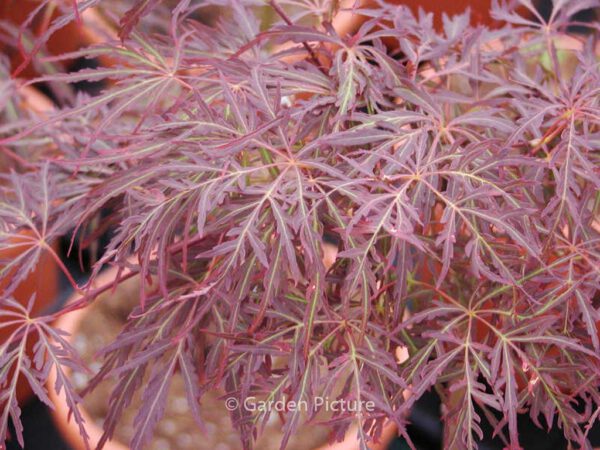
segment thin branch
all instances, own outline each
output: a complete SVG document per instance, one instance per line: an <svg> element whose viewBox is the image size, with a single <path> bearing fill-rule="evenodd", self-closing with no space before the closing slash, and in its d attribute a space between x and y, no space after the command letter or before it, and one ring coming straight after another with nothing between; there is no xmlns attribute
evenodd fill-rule
<svg viewBox="0 0 600 450"><path fill-rule="evenodd" d="M317 55L307 42L303 40L302 44L307 51L310 57L310 59L323 74L328 75L327 72L318 59ZM276 0L269 0L268 3L275 11L286 23L288 25L293 25L293 22L277 2Z"/></svg>

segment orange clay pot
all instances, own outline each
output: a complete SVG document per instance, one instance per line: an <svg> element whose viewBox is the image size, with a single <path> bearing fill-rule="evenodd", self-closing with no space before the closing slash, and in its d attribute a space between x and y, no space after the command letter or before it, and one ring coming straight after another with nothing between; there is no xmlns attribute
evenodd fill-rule
<svg viewBox="0 0 600 450"><path fill-rule="evenodd" d="M48 40L45 47L49 55L58 55L75 51L84 46L95 43L102 42L107 37L115 37L116 33L110 33L110 27L106 26L106 21L98 14L94 8L89 8L81 13L80 20L71 22L55 32ZM0 5L0 20L8 22L18 30L19 27L40 4L42 0L1 0ZM74 3L70 0L53 0L43 10L39 12L28 27L30 34L36 37L43 35L51 22L59 16L57 5L62 4L72 9ZM0 44L0 52L4 53L10 59L12 71L16 70L25 60L16 41ZM33 64L29 63L19 72L18 76L29 79L39 75L34 69ZM110 62L109 57L100 57L102 63ZM62 62L68 66L69 61Z"/></svg>
<svg viewBox="0 0 600 450"><path fill-rule="evenodd" d="M429 0L386 0L391 4L408 6L416 16L420 8L429 13L433 13L434 23L435 28L439 31L443 31L443 24L442 15L445 14L451 17L465 12L468 7L471 12L471 23L493 27L503 24L496 21L490 15L492 0L457 0L451 1ZM357 31L366 18L351 11L343 10L352 8L356 2L352 0L344 0L341 4L340 11L333 19L332 24L337 33L343 37L351 35ZM385 37L381 41L389 48L394 48L398 46L397 39ZM359 7L376 7L377 3L373 0L358 0ZM313 96L309 93L298 93L295 97L301 100L307 100ZM331 62L318 55L320 62L327 67ZM305 57L295 55L285 59L290 62ZM520 13L526 16L528 12L521 7Z"/></svg>
<svg viewBox="0 0 600 450"><path fill-rule="evenodd" d="M492 0L454 0L450 1L432 0L387 0L387 3L408 6L416 16L420 8L429 13L433 13L434 25L438 31L442 31L443 27L442 14L452 16L464 13L468 7L471 12L471 24L486 25L493 27L501 24L493 19L490 13ZM333 25L337 32L342 36L354 33L365 20L365 16L360 16L349 11L342 11L333 19ZM360 7L373 7L378 6L374 0L359 0ZM356 0L346 0L342 2L342 8L352 8ZM383 41L387 46L397 46L395 39L384 38ZM528 11L522 8L518 11L524 15L528 15Z"/></svg>
<svg viewBox="0 0 600 450"><path fill-rule="evenodd" d="M360 446L356 437L357 435L357 430L355 425L346 432L346 438L341 442L320 447L316 450L359 450ZM397 436L395 423L389 423L384 426L379 442L368 445L369 450L384 450L388 448L393 439Z"/></svg>
<svg viewBox="0 0 600 450"><path fill-rule="evenodd" d="M69 414L69 408L64 395L64 390L58 395L55 389L56 379L56 370L51 370L46 384L49 396L55 408L51 412L53 420L63 438L73 450L86 450L86 445L80 434L78 426ZM59 317L55 324L56 328L64 331L69 334L65 339L72 344L74 337L78 330L82 319L86 313L86 309L80 309L68 313ZM96 448L99 441L103 433L103 431L94 421L85 410L80 407L80 411L85 423L85 427L89 437L89 445L91 449ZM117 268L106 270L97 277L97 285L99 286L113 281L117 273ZM103 450L128 450L127 446L115 441L109 441L104 445ZM70 369L66 366L62 367L67 376L70 374ZM78 297L68 301L71 302L79 298Z"/></svg>
<svg viewBox="0 0 600 450"><path fill-rule="evenodd" d="M52 369L46 384L50 399L56 408L51 412L53 420L65 441L75 450L85 450L86 446L80 435L79 427L73 420L69 420L69 410L63 390L60 395L55 391L56 372ZM72 311L58 318L54 326L69 334L64 338L71 343L78 331L83 317L89 312L84 308ZM342 442L319 447L315 450L359 450L360 446L356 437L356 425L346 433L346 438ZM85 410L80 407L81 414L85 421L85 428L90 438L89 443L91 448L95 448L103 433L102 429L98 426ZM384 428L379 441L369 446L369 450L385 450L396 435L396 428L394 424L387 424ZM95 285L101 286L113 281L118 269L112 268L101 273L96 280ZM109 441L104 445L103 450L128 450L128 446L116 441ZM63 369L67 376L71 375L70 370L66 365ZM76 296L68 301L70 304L79 298ZM117 286L117 291L111 295L119 295Z"/></svg>
<svg viewBox="0 0 600 450"><path fill-rule="evenodd" d="M444 13L450 16L464 13L467 8L470 8L471 14L471 22L475 24L480 24L491 25L495 23L490 15L492 0L454 0L450 1L430 0L388 0L388 3L408 6L412 10L414 14L418 14L419 8L434 14L434 25L439 31L443 26L442 15Z"/></svg>
<svg viewBox="0 0 600 450"><path fill-rule="evenodd" d="M49 251L43 251L36 267L22 283L21 282L11 296L22 305L26 306L32 295L36 296L31 313L34 317L43 313L56 301L58 290L58 270L55 262ZM0 259L13 259L31 247L30 240L25 237L32 234L24 232L22 239L15 238L12 243L24 245L7 249L0 249ZM29 398L33 393L29 384L24 377L20 377L17 386L17 399L21 404ZM0 328L0 343L4 342L18 326L14 325ZM9 283L10 275L8 277L0 281L0 297ZM29 338L27 344L27 351L32 355L36 339ZM10 316L6 318L0 318L0 323L11 320Z"/></svg>
<svg viewBox="0 0 600 450"><path fill-rule="evenodd" d="M55 261L50 252L47 250L42 252L39 260L34 270L20 283L11 296L22 305L26 306L34 293L35 301L31 313L35 317L47 311L57 298L59 289L58 282L58 268ZM28 110L41 116L53 108L52 103L42 94L30 87L26 87L19 90L19 101L18 108ZM32 231L24 231L21 238L14 238L12 242L16 247L0 249L0 260L5 259L10 260L15 258L30 248L33 243L30 239L32 235ZM30 398L33 393L29 384L23 376L17 383L17 400L21 403ZM4 342L11 333L15 330L15 326L0 327L0 343ZM0 297L9 283L10 275L0 281ZM29 338L27 345L27 351L32 354L36 339ZM0 158L0 171L5 170L10 163ZM55 242L51 247L54 252L58 249ZM0 319L0 323L11 318Z"/></svg>
<svg viewBox="0 0 600 450"><path fill-rule="evenodd" d="M49 396L55 407L51 412L53 420L64 439L74 450L86 450L86 445L80 435L79 427L73 420L69 420L70 414L63 390L60 395L55 391L56 372L52 369L46 384ZM83 318L87 312L87 308L69 312L59 317L54 326L66 332L65 339L71 343L78 331ZM316 450L359 450L360 446L357 438L356 425L349 429L343 442L320 446ZM85 410L80 408L81 415L84 419L86 430L90 438L89 442L90 448L95 448L103 433L102 429L96 424ZM397 434L395 424L389 422L383 429L379 441L368 446L370 450L385 450ZM100 273L93 286L102 286L113 281L118 272L118 268L112 268ZM334 263L337 257L337 248L329 244L323 244L324 264L329 267ZM128 450L128 446L116 441L109 441L104 445L103 450ZM70 376L70 370L66 365L63 369L66 375ZM75 295L66 304L75 302L79 297ZM117 290L110 295L119 295L117 286Z"/></svg>

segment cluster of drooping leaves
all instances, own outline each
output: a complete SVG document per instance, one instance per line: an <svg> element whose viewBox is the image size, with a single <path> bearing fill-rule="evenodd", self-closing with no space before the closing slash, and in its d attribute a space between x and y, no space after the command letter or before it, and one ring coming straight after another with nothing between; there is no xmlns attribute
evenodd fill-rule
<svg viewBox="0 0 600 450"><path fill-rule="evenodd" d="M76 354L50 320L86 304L113 286L92 283L102 267L120 267L114 283L138 274L144 282L139 305L116 341L104 351L104 364L89 388L108 376L117 379L104 427L107 440L136 391L143 390L132 449L143 449L163 411L172 374L183 374L192 412L199 419L203 392L216 388L242 402L247 398L312 402L317 397L372 401L376 408L328 415L335 440L357 421L362 446L378 436L385 421L395 422L403 435L411 405L433 387L442 398L446 448L476 448L483 413L509 448L518 448L517 413L528 412L539 427L560 427L568 440L585 447L587 432L600 412L599 310L600 254L600 69L595 47L598 24L591 24L589 37L566 37L573 14L599 1L556 0L549 20L538 16L528 0L521 0L519 10L494 2L493 13L501 28L471 27L468 14L443 19L443 30L436 30L431 16L384 4L360 12L368 19L354 35L340 37L330 23L338 2L282 0L265 9L260 1L181 2L136 1L120 20L119 37L59 58L110 56L111 66L41 76L30 84L46 83L66 89L81 81L105 81L106 89L96 97L77 93L43 118L19 115L1 125L0 148L14 161L0 183L0 248L29 244L18 260L2 262L0 314L16 329L0 347L0 442L6 441L9 418L22 440L15 392L18 375L25 376L41 399L48 402L44 380L55 367L77 422L79 397L62 368L82 368ZM90 283L77 287L83 299L51 315L33 318L10 294L59 236L69 236L82 247L91 246L109 229L112 237L92 270ZM239 409L231 414L245 447L250 447L269 413ZM283 448L300 423L318 414L283 413ZM200 22L204 5L224 5L229 12L211 27ZM64 8L56 23L79 19L86 7L104 2L88 1ZM338 243L334 264L324 262L323 235ZM7 106L15 82L7 81L0 92L0 105ZM37 338L34 355L25 351L27 340ZM402 363L395 356L405 351L410 356ZM267 9L270 24L260 21Z"/></svg>

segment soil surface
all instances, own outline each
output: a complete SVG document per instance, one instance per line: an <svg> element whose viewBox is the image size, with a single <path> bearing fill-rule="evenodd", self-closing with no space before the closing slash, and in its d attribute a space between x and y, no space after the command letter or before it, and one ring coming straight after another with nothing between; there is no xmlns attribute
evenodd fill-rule
<svg viewBox="0 0 600 450"><path fill-rule="evenodd" d="M185 392L183 378L177 374L172 380L164 416L155 429L152 441L146 448L150 450L236 450L242 448L238 433L231 426L230 417L220 392L209 392L203 396L200 405L201 415L206 428L205 433L200 429L191 415ZM136 303L137 283L118 288L115 294L102 296L91 306L89 312L84 316L74 340L74 345L93 372L99 370L100 364L94 357L97 351L113 341L122 328L129 313ZM83 405L100 428L108 409L108 400L114 386L114 380L106 380L84 398ZM327 441L327 431L325 427L313 425L304 425L290 441L288 448L292 450L309 450L317 447ZM282 423L277 414L273 413L255 447L262 450L279 450L282 435ZM140 392L138 392L129 408L124 412L113 439L123 443L129 443L134 433L133 423L140 404ZM89 379L87 375L76 373L73 377L74 384L80 389L86 386Z"/></svg>

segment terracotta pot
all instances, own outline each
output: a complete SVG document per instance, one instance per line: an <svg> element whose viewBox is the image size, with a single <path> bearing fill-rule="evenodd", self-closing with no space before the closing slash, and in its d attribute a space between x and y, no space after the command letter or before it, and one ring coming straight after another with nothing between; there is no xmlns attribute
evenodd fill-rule
<svg viewBox="0 0 600 450"><path fill-rule="evenodd" d="M49 396L56 408L51 412L53 420L64 440L75 450L86 450L85 444L79 433L79 427L73 420L69 418L69 410L63 391L58 396L54 388L56 381L56 372L52 370L49 376L47 385ZM56 327L72 335L77 332L80 323L86 311L83 309L71 312L57 320ZM96 447L104 431L95 424L93 420L86 411L80 408L80 412L85 422L85 427L89 437L89 442L92 449ZM116 441L108 441L103 448L105 450L128 450L128 447ZM64 372L69 373L68 367L63 367Z"/></svg>
<svg viewBox="0 0 600 450"><path fill-rule="evenodd" d="M440 32L443 28L442 14L444 13L451 16L463 13L468 7L471 12L471 20L472 24L479 24L491 26L501 25L493 19L490 14L492 0L449 0L445 1L439 0L387 0L388 3L396 5L405 5L409 7L416 16L420 7L426 12L434 13L434 26ZM336 15L333 21L333 25L337 32L342 36L354 33L367 18L354 14L348 11L342 11ZM359 0L360 7L374 7L378 4L373 0ZM355 0L344 0L342 3L342 8L350 8L355 4ZM384 38L383 40L386 45L391 46L398 45L393 39ZM519 10L521 14L528 15L526 9L522 8Z"/></svg>
<svg viewBox="0 0 600 450"><path fill-rule="evenodd" d="M58 267L50 251L43 251L35 268L17 287L11 296L23 306L27 305L32 295L36 296L31 312L33 316L38 316L47 311L57 298L58 294ZM19 109L28 110L36 114L42 115L52 109L52 103L42 94L30 87L26 87L19 90L18 105L16 105ZM31 248L34 244L30 239L33 232L23 231L20 237L16 237L11 241L12 247L0 249L0 260L9 260L14 259ZM20 377L17 386L17 399L22 405L33 393L29 384L24 377ZM0 328L0 343L4 342L16 328L16 325ZM8 285L12 274L10 274L0 281L0 297ZM29 338L27 345L27 351L32 355L36 340ZM5 170L12 163L0 157L0 171ZM57 251L57 246L55 242L52 246L52 251ZM0 318L0 323L10 320L10 318Z"/></svg>
<svg viewBox="0 0 600 450"><path fill-rule="evenodd" d="M50 55L59 55L77 50L84 46L104 41L107 36L112 38L116 35L94 8L89 8L82 13L79 21L72 21L52 34L44 47ZM3 0L0 4L0 20L9 22L17 31L19 27L40 4L42 0ZM28 27L29 32L36 37L43 35L51 22L59 16L57 5L62 4L72 9L72 0L55 0L49 2L35 17ZM18 76L24 78L33 78L38 75L32 63L27 61L20 51L16 42L0 42L0 52L4 53L10 59L12 71L27 63L20 70ZM111 58L103 56L99 59L107 58L102 63L109 62ZM69 65L69 60L61 63L64 67Z"/></svg>
<svg viewBox="0 0 600 450"><path fill-rule="evenodd" d="M56 408L52 411L52 418L63 438L73 450L86 450L85 444L79 433L79 427L73 420L69 418L69 410L63 392L58 396L53 388L56 381L56 373L53 369L50 374L48 381L48 386L49 396ZM103 432L101 428L96 425L93 420L85 410L80 409L80 412L85 422L85 427L89 437L90 447L95 448L101 437ZM75 332L82 317L85 313L82 309L72 312L57 324L59 328L68 332ZM128 447L116 441L108 441L103 448L105 450L127 450ZM64 368L65 372L69 370Z"/></svg>
<svg viewBox="0 0 600 450"><path fill-rule="evenodd" d="M437 29L441 29L442 25L442 14L444 13L451 16L463 13L469 7L471 11L471 23L491 25L495 22L490 15L492 0L454 0L450 1L430 0L388 0L389 3L408 6L417 15L419 8L434 14L434 23Z"/></svg>
<svg viewBox="0 0 600 450"><path fill-rule="evenodd" d="M69 420L69 411L63 391L59 396L55 391L56 373L53 369L47 382L48 394L55 407L52 413L53 420L64 439L73 450L85 450L85 444L79 433L79 427L73 420ZM54 326L68 333L67 340L72 343L80 328L83 320L90 311L92 306L70 312L58 318ZM94 421L89 413L80 407L81 414L85 421L85 427L90 439L90 448L95 448L102 435L103 431ZM319 447L318 450L358 450L359 446L356 437L356 429L352 428L343 442ZM396 427L388 424L384 429L380 442L371 446L370 450L384 450L396 434ZM117 269L109 269L99 275L94 286L101 286L113 281L117 273ZM128 446L116 441L110 441L105 444L104 449L113 450L127 450ZM114 298L123 297L123 292L119 292L120 285L115 292L109 294ZM70 373L69 367L62 367L68 377ZM76 301L79 297L73 296L68 303ZM130 293L132 286L124 287ZM102 296L95 301L103 302ZM326 252L333 253L333 251L326 248ZM128 281L135 284L135 278Z"/></svg>
<svg viewBox="0 0 600 450"><path fill-rule="evenodd" d="M31 313L33 317L38 316L48 310L55 301L58 293L58 271L57 266L49 251L43 251L35 269L20 283L12 294L13 298L23 306L27 305L32 295L36 296ZM26 237L31 233L22 233L23 238L14 238L12 243L20 245L10 248L0 249L0 259L14 259L31 247L30 240ZM24 376L20 376L17 385L17 400L21 404L31 397L33 393L29 384ZM4 342L18 326L14 325L0 328L0 343ZM37 340L29 337L26 348L31 356ZM0 297L9 283L10 276L0 281ZM10 321L10 317L0 318L0 323Z"/></svg>
<svg viewBox="0 0 600 450"><path fill-rule="evenodd" d="M84 441L80 435L78 426L73 420L69 418L69 408L65 399L64 390L58 395L55 389L56 379L56 370L51 370L47 383L47 388L49 396L55 407L51 414L54 422L65 441L75 450L86 450L86 446ZM79 325L86 313L86 309L80 309L68 313L59 317L55 323L55 327L64 331L69 334L66 340L72 343L74 337L79 329ZM94 421L86 411L80 408L80 411L85 423L86 430L89 436L89 443L91 448L95 448L103 433L102 429L94 423ZM97 279L98 286L111 282L116 275L117 270L110 269L100 274ZM127 450L128 447L120 443L113 441L109 441L102 447L106 450ZM64 371L68 376L70 372L68 367L63 366ZM76 300L78 295L68 301L68 304Z"/></svg>
<svg viewBox="0 0 600 450"><path fill-rule="evenodd" d="M316 450L359 450L360 448L359 443L356 437L357 435L357 430L355 426L349 429L344 440L341 442L321 447ZM397 435L395 425L390 423L384 427L381 438L380 438L379 442L369 445L369 450L383 450L387 449L392 441Z"/></svg>

